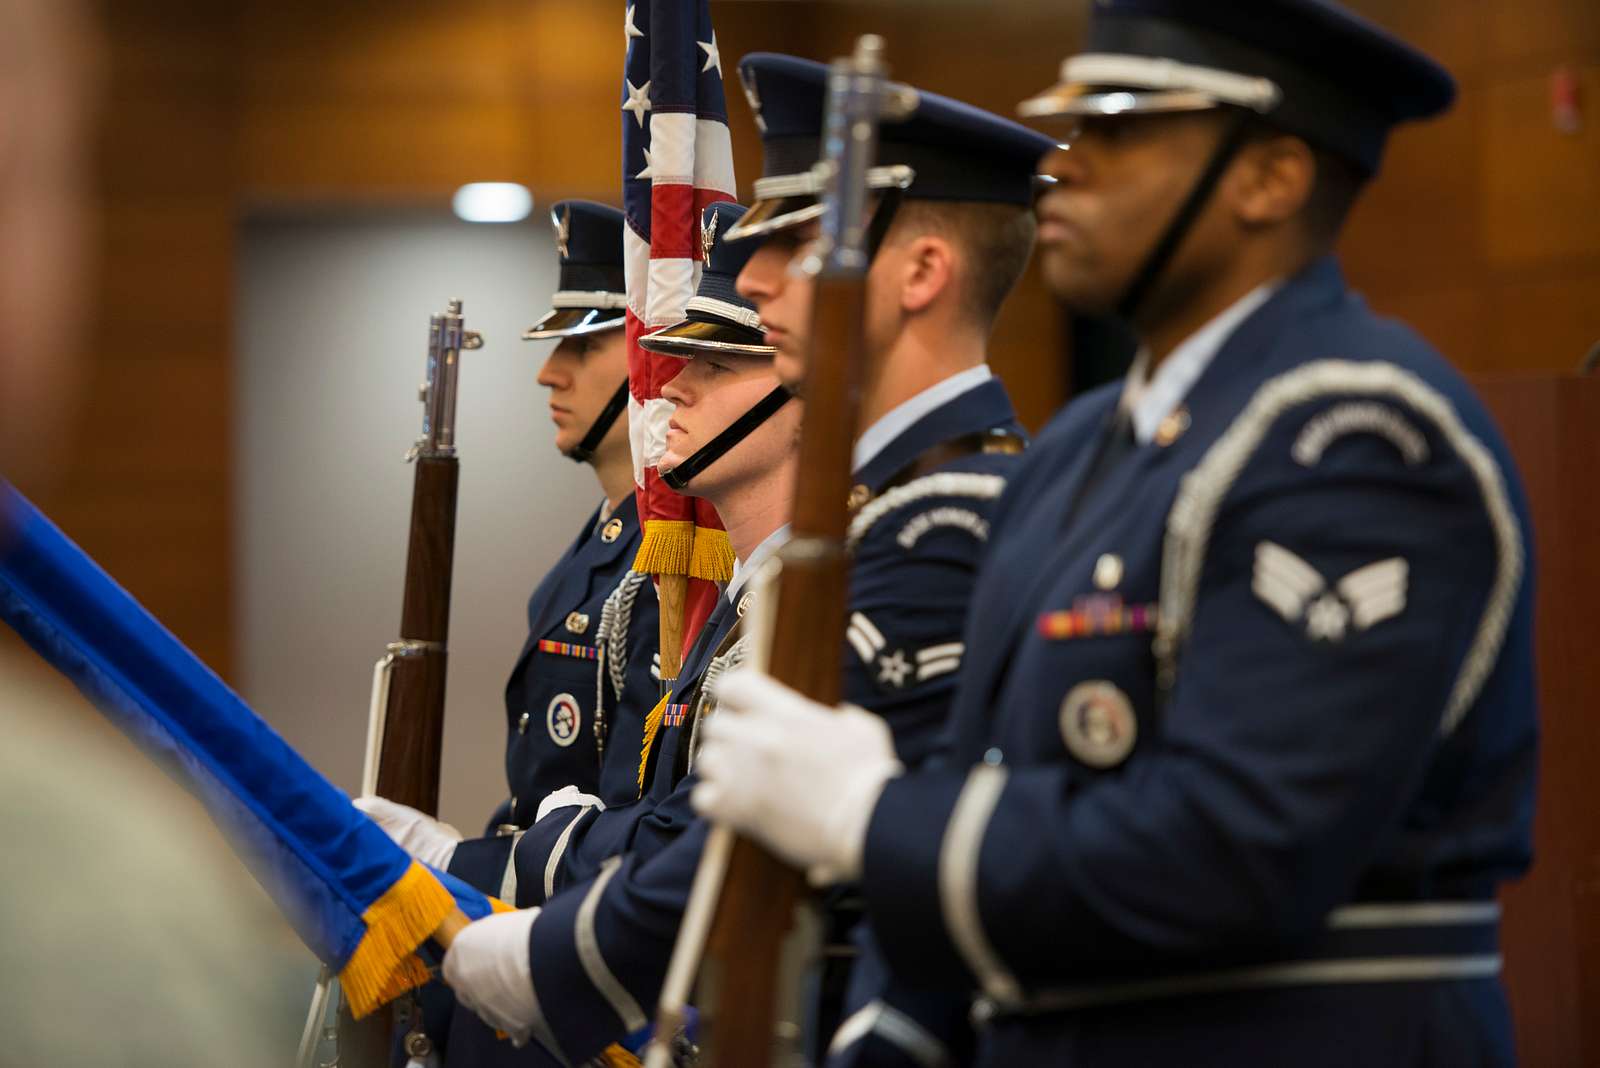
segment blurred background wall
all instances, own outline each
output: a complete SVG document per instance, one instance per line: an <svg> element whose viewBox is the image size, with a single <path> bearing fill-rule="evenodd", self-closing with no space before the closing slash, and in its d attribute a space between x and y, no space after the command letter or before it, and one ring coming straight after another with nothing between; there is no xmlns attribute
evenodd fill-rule
<svg viewBox="0 0 1600 1068"><path fill-rule="evenodd" d="M235 683L342 785L354 785L369 664L397 623L408 473L395 459L415 432L423 318L457 294L492 344L466 366L462 519L443 805L446 817L475 825L498 790L499 689L521 637L520 603L590 501L581 472L552 460L530 359L511 341L549 289L544 211L563 195L617 199L622 4L605 0L235 0L103 0L109 56L98 165L101 231L87 390L67 477L39 495L46 510L226 678ZM1406 317L1470 373L1571 369L1600 333L1600 5L1590 0L1356 0L1353 5L1437 55L1459 76L1463 96L1450 118L1399 135L1380 179L1357 210L1342 249L1351 279L1379 309ZM768 48L828 59L866 29L885 34L896 76L1003 112L1048 81L1080 35L1088 0L713 1L725 73L745 51ZM992 356L1034 427L1071 392L1074 369L1064 317L1031 276L1009 304ZM1510 957L1528 1063L1568 1064L1581 1039L1578 1006L1600 998L1600 973ZM449 193L465 181L521 181L539 203L528 226L471 228L445 221ZM728 96L742 190L759 174L759 148L741 93ZM1572 870L1580 900L1600 857L1583 857Z"/></svg>
<svg viewBox="0 0 1600 1068"><path fill-rule="evenodd" d="M397 637L413 472L401 457L421 429L417 385L422 379L429 316L462 297L467 325L485 337L485 348L464 354L456 408L461 461L443 781L445 815L473 833L503 797L504 684L526 635L526 597L583 526L601 496L592 472L555 452L537 371L554 343L520 341L537 303L556 287L554 242L545 224L471 225L436 210L347 209L253 211L239 227L233 411L234 675L243 694L300 750L347 790L359 783L373 660Z"/></svg>

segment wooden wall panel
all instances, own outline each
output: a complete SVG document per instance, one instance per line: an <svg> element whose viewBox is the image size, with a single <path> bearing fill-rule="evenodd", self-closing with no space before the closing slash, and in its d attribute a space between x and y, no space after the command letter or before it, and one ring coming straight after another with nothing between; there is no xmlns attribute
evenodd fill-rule
<svg viewBox="0 0 1600 1068"><path fill-rule="evenodd" d="M1484 370L1506 371L1539 369L1566 372L1575 371L1581 359L1600 339L1600 260L1542 277L1512 278L1494 285L1482 315L1487 327L1483 354L1476 365Z"/></svg>
<svg viewBox="0 0 1600 1068"><path fill-rule="evenodd" d="M1541 731L1540 800L1535 823L1535 863L1530 875L1504 892L1505 979L1511 996L1520 1059L1525 1068L1566 1068L1600 1061L1600 874L1600 823L1593 817L1593 769L1600 764L1600 721L1593 715L1595 694L1600 692L1600 621L1590 609L1600 595L1600 503L1593 492L1593 465L1600 452L1600 378L1517 376L1476 381L1504 431L1521 469L1530 504L1535 533L1536 629Z"/></svg>
<svg viewBox="0 0 1600 1068"><path fill-rule="evenodd" d="M1480 164L1484 182L1482 206L1486 258L1493 267L1518 267L1580 257L1600 258L1600 91L1600 62L1572 67L1580 82L1579 99L1589 107L1588 121L1575 133L1558 131L1551 118L1550 71L1493 81L1485 90L1484 125Z"/></svg>
<svg viewBox="0 0 1600 1068"><path fill-rule="evenodd" d="M1583 55L1593 55L1600 50L1600 7L1591 0L1541 0L1535 3L1492 2L1487 6L1487 55L1497 66L1510 67L1518 64L1559 62Z"/></svg>

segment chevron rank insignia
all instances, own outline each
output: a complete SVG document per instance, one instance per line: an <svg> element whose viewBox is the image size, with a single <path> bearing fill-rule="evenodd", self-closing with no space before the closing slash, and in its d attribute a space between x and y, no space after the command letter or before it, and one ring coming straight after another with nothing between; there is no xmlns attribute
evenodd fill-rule
<svg viewBox="0 0 1600 1068"><path fill-rule="evenodd" d="M1303 626L1308 639L1337 644L1351 631L1364 631L1381 622L1399 615L1405 608L1409 569L1407 561L1399 556L1381 560L1352 571L1331 585L1314 567L1294 553L1272 542L1262 541L1256 548L1252 589L1258 598L1293 626Z"/></svg>

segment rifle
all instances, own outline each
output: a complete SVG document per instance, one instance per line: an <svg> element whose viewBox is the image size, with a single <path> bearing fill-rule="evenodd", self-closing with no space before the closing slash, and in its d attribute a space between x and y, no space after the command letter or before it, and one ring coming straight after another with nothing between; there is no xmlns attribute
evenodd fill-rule
<svg viewBox="0 0 1600 1068"><path fill-rule="evenodd" d="M761 599L761 610L771 613L770 675L821 703L834 704L840 699L842 634L847 613L849 563L845 542L861 373L866 361L863 322L866 274L870 261L866 180L875 155L878 122L889 98L879 36L861 36L852 57L834 61L829 80L824 160L813 170L823 183L822 238L801 266L815 277L812 324L791 541L779 552L774 585ZM663 988L646 1068L664 1068L671 1063L672 1042L681 1029L696 968L701 969L701 1049L709 1064L751 1068L789 1057L773 1048L780 1038L777 1014L786 937L807 894L803 877L760 846L717 826L707 840ZM799 1030L788 1021L782 1039L794 1039Z"/></svg>
<svg viewBox="0 0 1600 1068"><path fill-rule="evenodd" d="M448 630L459 469L454 437L460 352L482 347L482 335L464 328L461 300L450 300L444 314L431 316L425 377L418 394L424 408L422 433L404 457L415 469L399 638L375 664L361 790L436 816L444 714ZM388 1065L392 1013L381 1009L358 1023L341 1003L338 1014L336 1062L348 1068ZM325 968L320 976L301 1041L299 1064L313 1065L332 978ZM414 1042L427 1040L416 1026L407 1037L408 1054Z"/></svg>

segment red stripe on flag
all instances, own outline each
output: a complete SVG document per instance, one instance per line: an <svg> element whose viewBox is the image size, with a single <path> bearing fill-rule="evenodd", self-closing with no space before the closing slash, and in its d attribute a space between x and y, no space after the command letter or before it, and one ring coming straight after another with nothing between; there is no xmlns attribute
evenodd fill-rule
<svg viewBox="0 0 1600 1068"><path fill-rule="evenodd" d="M652 188L651 259L698 259L699 216L695 210L697 192L693 186L657 184ZM686 301L692 292L685 295Z"/></svg>

